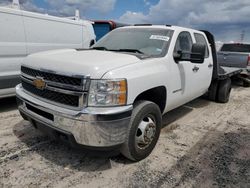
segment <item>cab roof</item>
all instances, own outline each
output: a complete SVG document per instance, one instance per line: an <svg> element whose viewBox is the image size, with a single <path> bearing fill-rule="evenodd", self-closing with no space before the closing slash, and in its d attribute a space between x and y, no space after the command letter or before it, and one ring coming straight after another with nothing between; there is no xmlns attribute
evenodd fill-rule
<svg viewBox="0 0 250 188"><path fill-rule="evenodd" d="M128 26L120 28L120 29L133 28L143 28L148 29L152 28L161 29L168 29L176 31L188 31L193 32L204 33L201 31L189 28L177 26L169 25L160 25L144 24L136 24L133 26Z"/></svg>

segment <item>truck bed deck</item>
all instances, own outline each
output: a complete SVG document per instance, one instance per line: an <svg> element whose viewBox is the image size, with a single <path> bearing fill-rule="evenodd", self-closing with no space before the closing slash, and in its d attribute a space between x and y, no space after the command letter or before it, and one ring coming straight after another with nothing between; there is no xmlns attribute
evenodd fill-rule
<svg viewBox="0 0 250 188"><path fill-rule="evenodd" d="M230 67L219 66L218 73L218 79L220 80L228 78L238 74L242 72L243 70L242 68Z"/></svg>

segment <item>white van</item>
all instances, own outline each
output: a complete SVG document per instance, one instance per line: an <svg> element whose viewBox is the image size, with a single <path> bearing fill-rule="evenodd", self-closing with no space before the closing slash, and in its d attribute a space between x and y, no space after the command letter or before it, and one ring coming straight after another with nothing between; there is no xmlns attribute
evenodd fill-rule
<svg viewBox="0 0 250 188"><path fill-rule="evenodd" d="M21 10L17 7L0 7L0 98L2 98L15 95L15 91L14 87L20 82L20 66L24 58L28 55L37 52L55 49L70 48L89 48L95 41L96 36L95 36L92 23L88 21L80 20L79 17L75 19L62 18L48 15L30 12Z"/></svg>

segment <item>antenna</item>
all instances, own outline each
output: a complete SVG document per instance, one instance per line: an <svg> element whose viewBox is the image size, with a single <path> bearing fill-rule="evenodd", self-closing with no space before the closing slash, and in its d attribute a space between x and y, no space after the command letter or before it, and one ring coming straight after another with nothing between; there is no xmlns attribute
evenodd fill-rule
<svg viewBox="0 0 250 188"><path fill-rule="evenodd" d="M20 9L20 5L19 0L13 0L12 3L12 8Z"/></svg>

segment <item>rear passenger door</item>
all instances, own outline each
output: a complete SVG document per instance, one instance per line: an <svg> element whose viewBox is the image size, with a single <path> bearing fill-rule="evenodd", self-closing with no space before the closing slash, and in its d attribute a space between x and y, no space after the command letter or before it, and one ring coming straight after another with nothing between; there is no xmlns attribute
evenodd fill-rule
<svg viewBox="0 0 250 188"><path fill-rule="evenodd" d="M199 33L194 33L194 38L196 43L200 44L205 45L206 49L204 62L201 64L199 64L195 65L199 67L199 71L197 73L198 78L199 76L199 80L198 84L200 85L200 89L202 93L201 94L205 93L210 85L211 83L213 71L213 67L212 52L211 52L208 44L209 44L207 40L203 34Z"/></svg>

